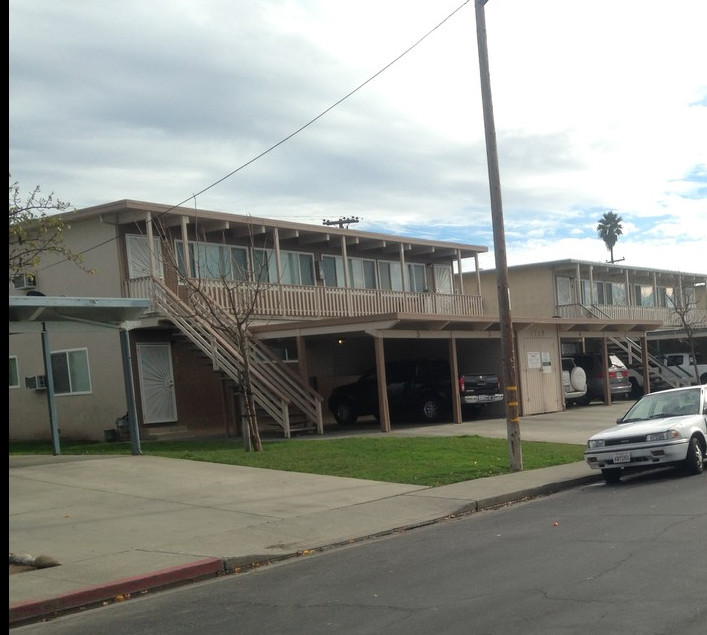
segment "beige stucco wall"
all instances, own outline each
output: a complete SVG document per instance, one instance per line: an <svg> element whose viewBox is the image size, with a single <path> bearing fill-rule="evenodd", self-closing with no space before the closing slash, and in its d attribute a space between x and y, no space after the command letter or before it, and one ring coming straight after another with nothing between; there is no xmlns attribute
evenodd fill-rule
<svg viewBox="0 0 707 635"><path fill-rule="evenodd" d="M97 218L88 221L72 224L69 231L64 232L64 244L73 254L81 254L84 260L80 268L73 262L48 255L44 256L37 272L37 290L49 296L92 297L122 297L121 278L118 263L119 246L114 226L102 223ZM82 269L94 271L88 273Z"/></svg>
<svg viewBox="0 0 707 635"><path fill-rule="evenodd" d="M542 267L529 269L509 270L508 283L511 301L511 316L553 317L555 311L556 302L555 297L554 277L552 270ZM480 273L482 295L484 299L484 315L498 315L498 284L496 272L492 270ZM464 281L465 293L475 293L475 274L464 274Z"/></svg>
<svg viewBox="0 0 707 635"><path fill-rule="evenodd" d="M87 349L91 383L91 393L86 395L58 395L54 398L60 438L83 440L104 440L104 429L113 428L117 417L123 415L127 410L118 330L109 332L49 333L49 345L52 352L70 349ZM51 440L50 420L46 390L33 391L25 389L25 377L44 374L41 333L9 335L9 355L17 355L20 387L10 389L9 410L9 440Z"/></svg>
<svg viewBox="0 0 707 635"><path fill-rule="evenodd" d="M70 349L87 349L92 390L88 395L57 395L55 401L60 437L83 440L104 440L104 430L114 427L115 419L127 411L119 335L118 330L93 331L84 325L74 325L69 332L50 332L49 345L51 352ZM64 244L71 253L84 255L82 265L48 254L44 255L36 273L36 290L47 296L92 297L122 297L117 243L115 227L94 220L71 224L70 230L64 232ZM46 391L25 390L25 377L44 374L41 333L9 335L9 356L17 356L20 387L10 389L9 404L9 439L51 439L50 422ZM24 295L25 291L17 292L11 289L10 294Z"/></svg>

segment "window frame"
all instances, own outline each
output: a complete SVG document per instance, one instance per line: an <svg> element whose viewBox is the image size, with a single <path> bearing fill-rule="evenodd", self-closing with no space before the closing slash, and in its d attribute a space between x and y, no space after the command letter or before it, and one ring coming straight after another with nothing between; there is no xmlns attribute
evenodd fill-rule
<svg viewBox="0 0 707 635"><path fill-rule="evenodd" d="M316 283L314 259L314 252L280 250L280 257L282 272L277 272L275 250L271 248L253 248L253 259L255 274L259 282L265 282L273 284L300 286L312 286ZM303 282L303 265L306 269L308 275L304 278L312 282Z"/></svg>
<svg viewBox="0 0 707 635"><path fill-rule="evenodd" d="M128 278L132 280L151 276L151 271L150 254L146 235L140 234L125 234L125 238L126 256L128 268ZM161 245L159 237L153 235L153 251L154 249L158 277L164 279L164 272Z"/></svg>
<svg viewBox="0 0 707 635"><path fill-rule="evenodd" d="M54 393L57 396L71 396L92 394L92 385L88 350L85 346L80 348L65 349L50 352L50 355ZM74 390L73 385L78 379L82 379L78 375L79 370L84 371L87 388ZM80 359L75 355L82 353L82 358L85 363L85 368L81 369L71 370L75 364L74 360ZM64 370L66 371L66 377L60 377L61 381L67 383L69 387L68 392L57 387L57 380ZM63 368L58 365L59 356L63 356L65 361Z"/></svg>
<svg viewBox="0 0 707 635"><path fill-rule="evenodd" d="M199 241L188 241L189 259L190 268L189 277L201 280L215 280L224 279L234 282L245 282L249 280L250 274L250 256L249 249L243 246ZM183 249L184 241L180 239L175 239L174 244L178 269L181 275L186 277L185 272L184 253ZM210 271L209 258L213 259L219 270L217 275Z"/></svg>
<svg viewBox="0 0 707 635"><path fill-rule="evenodd" d="M10 378L9 389L15 389L20 388L20 380L19 363L17 355L9 355L10 374ZM13 371L13 365L14 367L14 374L16 382L15 384L12 383Z"/></svg>

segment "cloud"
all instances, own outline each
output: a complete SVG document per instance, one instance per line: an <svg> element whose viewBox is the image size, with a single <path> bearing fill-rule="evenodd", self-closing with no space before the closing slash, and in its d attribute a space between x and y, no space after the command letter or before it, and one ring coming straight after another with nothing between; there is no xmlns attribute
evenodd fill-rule
<svg viewBox="0 0 707 635"><path fill-rule="evenodd" d="M38 185L81 207L127 198L169 204L187 200L203 208L319 224L325 218L359 215L358 228L493 246L491 217L473 2L408 0L358 1L215 0L64 2L9 0L10 63L10 173L27 191ZM642 1L490 0L485 8L508 262L572 258L602 261L608 257L594 227L604 211L613 210L623 217L625 230L617 246L630 264L703 272L707 219L707 79L705 75L707 6L693 0L675 0L668 5Z"/></svg>

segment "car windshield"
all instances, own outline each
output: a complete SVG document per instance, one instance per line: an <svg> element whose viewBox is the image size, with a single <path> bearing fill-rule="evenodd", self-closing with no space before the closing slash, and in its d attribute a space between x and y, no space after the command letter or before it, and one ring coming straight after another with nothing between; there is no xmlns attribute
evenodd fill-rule
<svg viewBox="0 0 707 635"><path fill-rule="evenodd" d="M699 414L700 398L700 387L692 389L682 390L675 392L669 391L653 393L644 396L624 415L623 422L649 419L659 417L677 416L695 414Z"/></svg>

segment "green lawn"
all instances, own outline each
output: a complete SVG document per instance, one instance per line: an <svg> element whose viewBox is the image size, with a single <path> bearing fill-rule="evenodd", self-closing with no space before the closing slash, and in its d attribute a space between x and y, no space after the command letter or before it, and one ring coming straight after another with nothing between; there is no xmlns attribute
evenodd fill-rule
<svg viewBox="0 0 707 635"><path fill-rule="evenodd" d="M146 455L253 467L429 486L438 486L510 472L507 440L475 436L453 436L455 437L374 439L360 438L275 441L263 441L263 452L246 452L240 439L197 441L141 442L142 453ZM582 461L584 448L580 445L532 442L521 442L523 469L528 470ZM61 455L130 455L130 442L88 443L74 443L66 441L61 443ZM9 442L10 455L35 454L52 454L51 442Z"/></svg>

